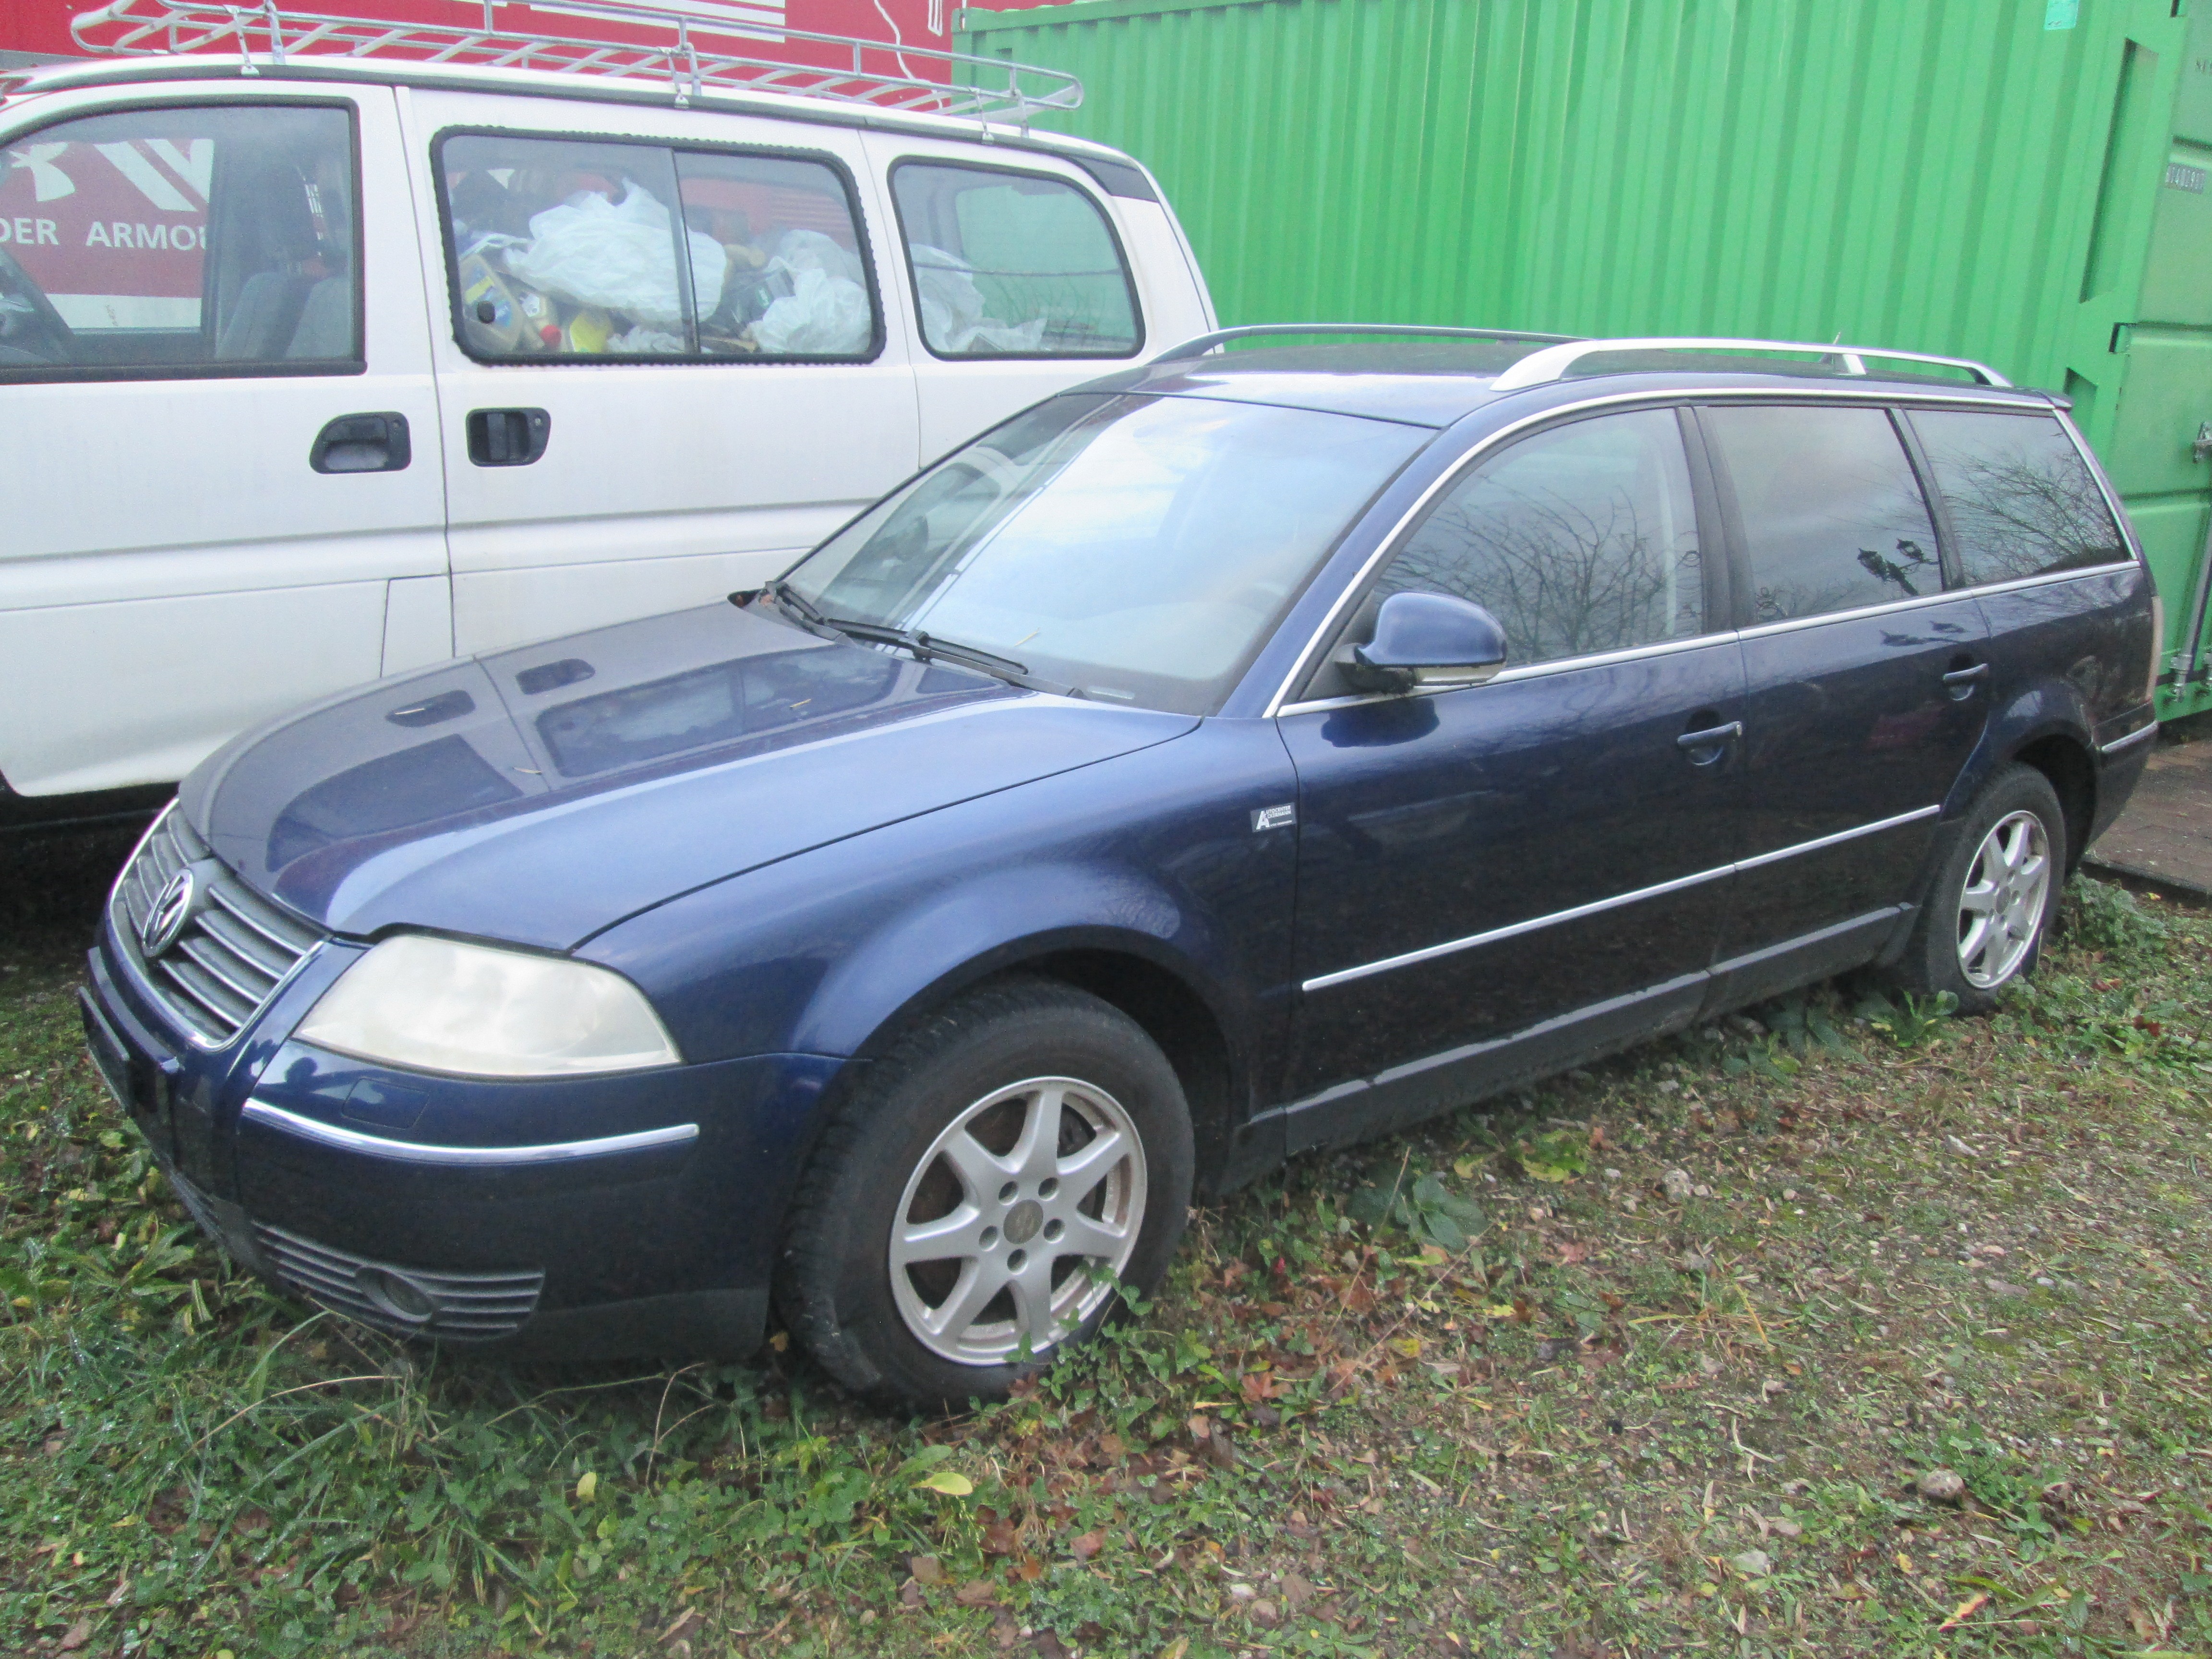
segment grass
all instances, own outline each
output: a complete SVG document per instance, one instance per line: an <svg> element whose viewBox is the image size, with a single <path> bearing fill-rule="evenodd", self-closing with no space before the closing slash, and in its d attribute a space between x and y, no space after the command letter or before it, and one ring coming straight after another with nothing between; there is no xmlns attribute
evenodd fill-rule
<svg viewBox="0 0 2212 1659"><path fill-rule="evenodd" d="M272 1295L227 1266L189 1226L82 1060L71 999L91 915L125 842L110 836L0 850L0 1651L115 1655L1988 1655L2212 1654L2212 1285L2207 1285L2212 920L2078 881L2045 974L1981 1021L1824 988L1351 1155L1310 1159L1200 1216L1159 1299L1014 1402L946 1422L894 1422L854 1407L780 1342L755 1364L637 1371L532 1370L410 1351ZM1923 1498L1911 1482L1937 1468L1963 1479L1958 1503Z"/></svg>

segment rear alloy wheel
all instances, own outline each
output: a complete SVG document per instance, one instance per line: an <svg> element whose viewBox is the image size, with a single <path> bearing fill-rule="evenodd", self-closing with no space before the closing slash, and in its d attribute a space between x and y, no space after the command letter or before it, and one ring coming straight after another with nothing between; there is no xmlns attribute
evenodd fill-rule
<svg viewBox="0 0 2212 1659"><path fill-rule="evenodd" d="M2011 979L2039 939L2052 876L2048 836L2040 819L2030 811L2009 812L1989 830L1976 851L1960 895L1957 918L1957 951L1962 975L1977 990L1991 991Z"/></svg>
<svg viewBox="0 0 2212 1659"><path fill-rule="evenodd" d="M1979 1013L1993 1008L2002 988L2033 972L2056 915L2068 854L2064 814L2051 781L2035 769L2014 764L1993 778L1942 842L1936 871L1908 945L1887 974L1905 989L1928 995L1950 992L1962 1013Z"/></svg>
<svg viewBox="0 0 2212 1659"><path fill-rule="evenodd" d="M1193 1180L1193 1138L1179 1079L1145 1031L1110 1004L1062 983L1020 979L984 988L927 1018L867 1068L826 1128L795 1203L776 1287L786 1320L822 1364L850 1389L893 1406L957 1409L973 1398L992 1399L1091 1333L1111 1313L1121 1283L1149 1292L1163 1275L1182 1230Z"/></svg>

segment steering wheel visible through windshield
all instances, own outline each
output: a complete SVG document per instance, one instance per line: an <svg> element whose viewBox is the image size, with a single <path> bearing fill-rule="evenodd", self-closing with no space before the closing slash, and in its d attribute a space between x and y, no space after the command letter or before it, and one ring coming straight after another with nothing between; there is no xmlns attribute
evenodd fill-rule
<svg viewBox="0 0 2212 1659"><path fill-rule="evenodd" d="M1425 428L1351 416L1187 397L1073 393L1046 401L957 451L841 532L787 574L784 586L830 619L894 629L1012 660L1025 672L1100 699L1189 714L1212 711L1359 511L1432 434Z"/></svg>

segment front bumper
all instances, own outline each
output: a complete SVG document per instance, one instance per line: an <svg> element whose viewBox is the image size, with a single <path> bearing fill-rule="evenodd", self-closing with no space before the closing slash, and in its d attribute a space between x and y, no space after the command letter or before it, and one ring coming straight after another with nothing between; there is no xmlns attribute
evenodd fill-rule
<svg viewBox="0 0 2212 1659"><path fill-rule="evenodd" d="M817 1055L771 1055L605 1078L500 1082L400 1073L282 1040L333 972L316 975L226 1050L207 1052L162 1025L158 1004L136 989L134 969L103 936L82 1002L88 1042L101 1072L197 1221L241 1264L289 1291L392 1334L564 1359L644 1354L737 1357L757 1346L764 1328L776 1239L819 1098L842 1062Z"/></svg>

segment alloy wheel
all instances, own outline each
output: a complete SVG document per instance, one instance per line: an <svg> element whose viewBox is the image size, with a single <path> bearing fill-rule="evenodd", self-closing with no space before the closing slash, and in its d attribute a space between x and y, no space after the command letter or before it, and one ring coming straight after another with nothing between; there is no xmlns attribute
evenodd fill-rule
<svg viewBox="0 0 2212 1659"><path fill-rule="evenodd" d="M2018 969L2034 944L2045 913L2051 878L2048 838L2041 819L2030 811L2014 811L1999 820L1987 833L1972 860L1960 897L1957 924L1957 948L1960 969L1968 983L1981 990L1991 990L2005 982Z"/></svg>
<svg viewBox="0 0 2212 1659"><path fill-rule="evenodd" d="M1138 1242L1146 1203L1146 1162L1142 1141L1126 1109L1097 1085L1065 1076L1026 1079L994 1091L963 1109L932 1143L908 1179L891 1229L888 1258L896 1304L909 1332L933 1354L979 1367L1044 1352L1078 1330L1110 1296Z"/></svg>

